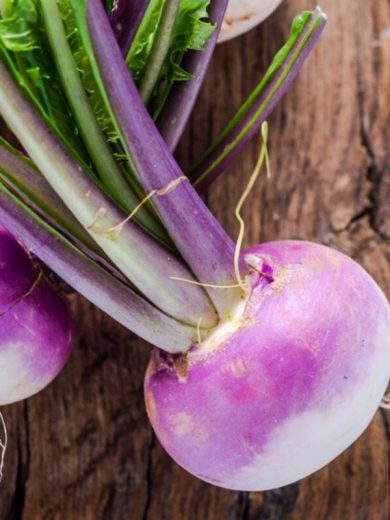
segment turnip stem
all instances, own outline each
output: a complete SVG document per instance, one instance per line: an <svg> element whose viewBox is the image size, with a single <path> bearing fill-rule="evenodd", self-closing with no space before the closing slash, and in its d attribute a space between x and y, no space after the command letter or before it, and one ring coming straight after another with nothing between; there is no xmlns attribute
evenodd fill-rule
<svg viewBox="0 0 390 520"><path fill-rule="evenodd" d="M96 119L84 88L70 49L58 5L51 0L41 0L41 4L46 31L66 97L78 126L83 141L96 171L108 193L126 213L130 213L137 206L139 201L124 178L114 158ZM161 224L143 207L137 214L136 220L154 236L160 238L163 242L167 240L165 231Z"/></svg>
<svg viewBox="0 0 390 520"><path fill-rule="evenodd" d="M268 155L267 150L268 130L268 126L267 122L264 122L261 127L262 143L259 157L254 170L251 175L247 185L238 202L235 209L235 215L239 223L239 232L236 244L234 259L235 270L237 281L238 283L245 293L247 293L247 287L241 275L240 268L240 261L241 251L245 230L245 223L241 215L241 210L247 198L252 190L259 175L264 162L267 162Z"/></svg>
<svg viewBox="0 0 390 520"><path fill-rule="evenodd" d="M112 33L108 30L109 24L103 8L98 0L88 1L87 20L95 56L100 69L100 74L129 153L140 181L146 193L160 189L183 175L147 112L131 77ZM234 253L234 244L201 200L189 183L183 182L164 196L153 198L154 204L165 226L179 251L196 276L198 280L205 280L215 285L231 285L235 282L233 257ZM207 290L221 317L229 313L240 297L240 290Z"/></svg>
<svg viewBox="0 0 390 520"><path fill-rule="evenodd" d="M174 151L182 135L187 122L193 108L208 68L212 55L214 51L227 6L229 0L213 0L209 7L209 22L215 24L216 28L211 37L206 44L203 51L190 51L183 60L182 67L187 71L193 75L193 80L181 82L176 82L173 86L168 98L161 111L157 120L157 126L164 140L171 151Z"/></svg>
<svg viewBox="0 0 390 520"><path fill-rule="evenodd" d="M69 240L101 265L105 266L119 278L126 280L110 262L108 258L92 238L80 224L47 181L35 167L31 160L8 145L3 143L0 137L0 178L2 183L25 204L55 229L65 235Z"/></svg>
<svg viewBox="0 0 390 520"><path fill-rule="evenodd" d="M0 184L0 220L30 252L42 260L55 272L77 291L124 326L149 342L169 352L182 352L190 348L193 341L197 337L196 326L190 327L167 316L136 293L128 286L123 283L75 247L19 201Z"/></svg>
<svg viewBox="0 0 390 520"><path fill-rule="evenodd" d="M33 209L48 218L58 227L64 229L76 239L84 244L91 250L99 254L102 253L97 245L86 231L82 227L65 205L61 199L27 157L8 146L0 140L0 177L7 183L23 198L27 200L29 205L35 208Z"/></svg>
<svg viewBox="0 0 390 520"><path fill-rule="evenodd" d="M180 0L165 0L165 1L157 31L153 43L152 49L144 69L144 72L141 78L139 89L142 99L147 105L151 97L160 73L161 67L166 57L169 50L171 35L180 2Z"/></svg>
<svg viewBox="0 0 390 520"><path fill-rule="evenodd" d="M288 90L306 60L310 54L326 23L327 19L319 7L312 12L305 12L295 18L292 26L290 39L276 55L266 74L247 100L227 126L197 163L190 174L193 183L199 191L208 186L219 174L223 172L237 154L244 148Z"/></svg>
<svg viewBox="0 0 390 520"><path fill-rule="evenodd" d="M129 50L134 37L141 21L150 2L150 0L132 0L130 3L129 0L117 0L114 4L110 17L111 25L123 55L126 56Z"/></svg>
<svg viewBox="0 0 390 520"><path fill-rule="evenodd" d="M84 228L88 229L92 237L123 274L148 298L168 314L184 322L196 323L199 316L204 317L203 323L208 327L215 323L214 313L206 294L201 290L180 288L168 277L177 275L191 278L191 274L186 267L131 222L127 222L118 237L114 240L89 228L94 221L97 214L105 212L100 221L101 228L110 228L121 222L125 217L82 170L51 132L21 93L13 81L4 65L0 62L0 112L9 126L52 187L62 199Z"/></svg>

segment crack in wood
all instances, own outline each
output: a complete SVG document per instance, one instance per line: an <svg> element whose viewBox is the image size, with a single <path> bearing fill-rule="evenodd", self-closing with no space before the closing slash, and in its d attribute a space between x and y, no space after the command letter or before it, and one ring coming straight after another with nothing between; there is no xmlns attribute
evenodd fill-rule
<svg viewBox="0 0 390 520"><path fill-rule="evenodd" d="M357 104L360 132L360 136L361 144L365 152L369 162L366 172L366 178L371 187L368 194L370 205L363 210L369 217L368 221L375 234L383 240L389 240L390 236L383 232L378 225L378 215L381 208L381 202L379 195L384 177L385 172L378 169L378 160L376 156L375 151L366 128L366 116L364 103L365 99L365 87L362 75L362 63L358 46L357 59ZM351 224L358 219L351 219L350 224Z"/></svg>
<svg viewBox="0 0 390 520"><path fill-rule="evenodd" d="M104 487L104 494L108 496L107 497L105 505L103 509L103 514L102 518L107 520L113 517L116 494L116 487L114 483L110 483Z"/></svg>
<svg viewBox="0 0 390 520"><path fill-rule="evenodd" d="M146 496L145 507L142 516L142 520L147 520L151 504L152 499L153 485L153 453L156 443L156 439L153 431L150 429L150 441L148 446L147 455L146 481Z"/></svg>
<svg viewBox="0 0 390 520"><path fill-rule="evenodd" d="M240 515L241 520L249 520L250 506L250 494L247 492L240 492L239 495L240 512L241 516Z"/></svg>
<svg viewBox="0 0 390 520"><path fill-rule="evenodd" d="M299 483L295 483L282 488L269 491L263 493L263 502L259 508L246 516L243 520L259 519L264 520L287 520L293 511L299 494Z"/></svg>
<svg viewBox="0 0 390 520"><path fill-rule="evenodd" d="M388 464L390 468L390 413L389 411L382 408L380 408L379 411L382 418L385 429L385 430L387 441ZM390 504L389 502L388 517L389 519L390 517Z"/></svg>
<svg viewBox="0 0 390 520"><path fill-rule="evenodd" d="M27 489L27 485L29 477L29 472L31 455L29 441L29 426L28 407L28 403L26 400L23 404L23 424L25 432L25 438L21 438L19 437L17 445L18 457L18 461L15 486L16 490L11 508L11 514L10 519L15 520L22 520L25 506Z"/></svg>

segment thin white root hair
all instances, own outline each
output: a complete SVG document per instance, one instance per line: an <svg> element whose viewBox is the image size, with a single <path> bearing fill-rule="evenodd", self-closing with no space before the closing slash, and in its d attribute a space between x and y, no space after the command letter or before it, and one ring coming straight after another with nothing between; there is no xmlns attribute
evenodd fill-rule
<svg viewBox="0 0 390 520"><path fill-rule="evenodd" d="M97 222L101 217L105 215L106 211L103 207L98 211L92 224L86 228L96 233L109 236L113 239L117 238L126 224L134 218L134 217L145 204L154 196L163 196L168 194L180 184L189 178L183 175L171 181L165 186L161 188L153 190L146 195L124 220L112 227L104 229L100 229L96 227ZM104 213L99 215L100 210L104 210Z"/></svg>
<svg viewBox="0 0 390 520"><path fill-rule="evenodd" d="M13 309L23 300L29 296L33 293L40 283L43 277L43 272L41 268L39 268L39 271L37 276L30 288L13 302L6 310L0 313L0 318L4 316Z"/></svg>
<svg viewBox="0 0 390 520"><path fill-rule="evenodd" d="M107 211L106 209L102 207L103 208L99 208L94 217L93 221L90 225L85 228L89 231L90 231L94 232L98 234L101 230L97 227L98 221L106 215Z"/></svg>
<svg viewBox="0 0 390 520"><path fill-rule="evenodd" d="M264 149L265 164L267 177L269 179L271 179L272 175L270 163L270 160L268 148L268 123L264 122L261 128L261 132Z"/></svg>
<svg viewBox="0 0 390 520"><path fill-rule="evenodd" d="M128 217L118 224L102 231L105 234L110 235L114 238L118 238L119 235L126 224L133 219L133 218L138 212L141 208L154 194L154 192L151 192L138 204L128 216Z"/></svg>
<svg viewBox="0 0 390 520"><path fill-rule="evenodd" d="M164 187L157 190L153 190L154 194L158 196L163 196L168 194L180 184L185 181L189 180L187 176L182 175L175 179L171 181L165 186Z"/></svg>
<svg viewBox="0 0 390 520"><path fill-rule="evenodd" d="M235 211L235 215L239 223L240 228L236 243L234 258L234 268L238 286L246 293L248 291L244 281L241 276L239 264L241 251L245 232L245 223L241 215L241 210L255 183L265 161L267 172L267 177L271 176L268 150L267 146L268 138L268 124L266 120L261 126L261 145L259 157L255 167L250 177L249 181L236 206Z"/></svg>
<svg viewBox="0 0 390 520"><path fill-rule="evenodd" d="M0 411L0 423L4 433L4 437L3 441L0 437L0 448L1 452L0 459L0 482L2 481L3 477L3 473L5 457L6 452L8 443L8 437L6 425L2 414Z"/></svg>
<svg viewBox="0 0 390 520"><path fill-rule="evenodd" d="M202 343L201 328L202 317L200 317L197 323L197 332L198 344L201 348Z"/></svg>

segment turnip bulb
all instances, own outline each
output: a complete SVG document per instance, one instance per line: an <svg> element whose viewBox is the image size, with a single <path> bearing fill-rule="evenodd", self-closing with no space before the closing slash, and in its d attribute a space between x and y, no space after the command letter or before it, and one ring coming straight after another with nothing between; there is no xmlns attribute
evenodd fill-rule
<svg viewBox="0 0 390 520"><path fill-rule="evenodd" d="M248 31L267 18L278 6L282 0L229 0L227 9L219 37L219 43L233 38L243 33Z"/></svg>
<svg viewBox="0 0 390 520"><path fill-rule="evenodd" d="M357 263L335 250L313 243L294 241L277 241L253 247L245 251L243 257L250 270L247 279L250 283L249 295L230 319L220 324L200 346L195 346L185 355L170 355L156 349L152 355L145 379L145 392L148 415L159 440L171 456L184 468L201 479L222 487L238 490L265 490L287 485L316 471L328 463L355 441L368 425L379 405L390 377L390 307L384 295L374 281Z"/></svg>
<svg viewBox="0 0 390 520"><path fill-rule="evenodd" d="M40 274L36 272L27 253L8 231L0 226L0 405L12 403L29 397L42 389L51 382L63 367L71 352L73 331L71 316L65 302L57 295Z"/></svg>

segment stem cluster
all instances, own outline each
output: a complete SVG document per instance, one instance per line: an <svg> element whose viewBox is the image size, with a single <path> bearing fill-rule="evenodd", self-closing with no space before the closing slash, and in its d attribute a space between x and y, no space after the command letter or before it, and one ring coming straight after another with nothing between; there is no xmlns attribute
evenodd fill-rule
<svg viewBox="0 0 390 520"><path fill-rule="evenodd" d="M0 115L16 136L24 152L18 152L4 140L0 141L0 215L4 223L28 248L75 288L127 327L159 347L170 352L186 351L222 320L226 319L242 295L236 275L243 267L235 255L235 245L204 204L172 155L196 97L201 81L189 81L185 87L174 87L156 125L146 107L166 59L179 4L178 0L166 0L145 69L137 89L124 58L131 43L119 21L128 10L118 1L110 21L100 0L38 0L36 4L37 21L25 20L31 30L29 40L20 34L23 51L0 35ZM278 54L261 82L224 130L194 167L191 177L197 188L202 188L213 180L250 139L286 91L313 47L325 23L325 15L317 9L311 13L304 13L293 22L291 38ZM202 53L198 51L190 69L203 78L217 38L217 30ZM140 1L135 3L127 32L133 37L147 5ZM1 9L0 24L7 29L18 15L12 6ZM211 18L220 24L228 2L220 0L212 3ZM27 61L36 64L34 76L26 67ZM43 53L36 41L47 42Z"/></svg>

